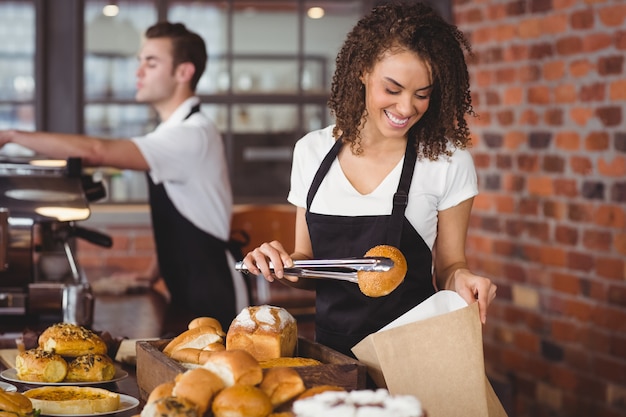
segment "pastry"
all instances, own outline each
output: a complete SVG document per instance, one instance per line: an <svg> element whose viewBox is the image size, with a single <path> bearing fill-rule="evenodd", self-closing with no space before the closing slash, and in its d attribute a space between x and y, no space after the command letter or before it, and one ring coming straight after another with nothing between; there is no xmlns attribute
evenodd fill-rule
<svg viewBox="0 0 626 417"><path fill-rule="evenodd" d="M161 398L153 402L147 403L141 412L140 417L203 417L199 413L198 415L197 406L184 398L170 396L168 397Z"/></svg>
<svg viewBox="0 0 626 417"><path fill-rule="evenodd" d="M221 331L212 326L200 326L183 332L168 343L163 350L164 355L171 356L174 351L184 349L203 349L209 345L217 343L219 344L223 343L223 338L220 334Z"/></svg>
<svg viewBox="0 0 626 417"><path fill-rule="evenodd" d="M37 348L27 350L18 354L15 360L16 375L18 379L25 381L39 382L56 383L63 381L66 377L68 370L68 365L65 359L56 353L46 351Z"/></svg>
<svg viewBox="0 0 626 417"><path fill-rule="evenodd" d="M293 412L296 417L316 417L337 415L340 411L342 416L373 415L380 417L425 417L420 401L413 396L407 395L392 396L385 388L376 390L332 391L325 392L303 399L299 399L293 403Z"/></svg>
<svg viewBox="0 0 626 417"><path fill-rule="evenodd" d="M48 327L38 338L39 347L43 350L56 353L62 356L75 357L90 353L103 355L107 353L107 345L97 334L81 326L68 323L58 323Z"/></svg>
<svg viewBox="0 0 626 417"><path fill-rule="evenodd" d="M34 408L40 410L43 415L58 414L79 414L83 415L99 413L112 412L118 409L120 404L120 395L102 388L90 387L66 386L46 386L25 391L24 395L30 399Z"/></svg>
<svg viewBox="0 0 626 417"><path fill-rule="evenodd" d="M275 358L294 356L297 339L297 326L295 318L284 308L266 305L248 307L242 310L232 322L228 330L226 338L226 350L239 349L247 351L259 361L264 361Z"/></svg>
<svg viewBox="0 0 626 417"><path fill-rule="evenodd" d="M258 387L269 397L274 409L286 403L300 394L305 391L306 388L303 381L298 372L291 368L285 367L276 367L268 370L265 374L262 382Z"/></svg>
<svg viewBox="0 0 626 417"><path fill-rule="evenodd" d="M175 384L172 391L172 395L178 398L183 398L191 402L197 406L198 414L202 415L208 410L215 395L225 387L222 379L207 369L201 368L196 368L178 375L175 380Z"/></svg>
<svg viewBox="0 0 626 417"><path fill-rule="evenodd" d="M221 378L226 387L236 384L240 384L257 385L263 380L263 372L257 360L247 352L242 350L226 350L219 352L213 352L209 359L204 363L203 367Z"/></svg>
<svg viewBox="0 0 626 417"><path fill-rule="evenodd" d="M281 367L292 367L313 366L323 365L320 361L312 358L295 357L282 357L278 358L275 358L260 362L260 366L264 369L268 368Z"/></svg>
<svg viewBox="0 0 626 417"><path fill-rule="evenodd" d="M266 394L258 388L252 385L236 384L221 391L215 398L212 404L212 410L215 417L267 417L272 410L272 405L270 400Z"/></svg>
<svg viewBox="0 0 626 417"><path fill-rule="evenodd" d="M68 365L68 369L65 381L72 382L90 382L109 381L114 378L116 371L114 363L107 355L95 354L86 354L77 357L70 361Z"/></svg>
<svg viewBox="0 0 626 417"><path fill-rule="evenodd" d="M35 413L30 399L21 393L15 392L6 392L0 388L0 416L5 417L33 417Z"/></svg>

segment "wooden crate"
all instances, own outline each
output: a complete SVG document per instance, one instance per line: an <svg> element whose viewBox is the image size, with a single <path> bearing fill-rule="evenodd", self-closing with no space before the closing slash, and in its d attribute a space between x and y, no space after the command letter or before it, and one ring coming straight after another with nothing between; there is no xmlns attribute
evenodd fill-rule
<svg viewBox="0 0 626 417"><path fill-rule="evenodd" d="M335 385L343 387L348 390L359 389L364 389L366 382L366 366L358 361L325 346L300 337L298 340L296 356L317 359L323 365L315 366L295 367L302 378L307 388L320 385ZM146 400L150 392L158 385L164 382L171 381L179 374L185 372L186 368L176 361L163 354L162 350L170 340L158 340L154 341L137 341L137 361L136 366L137 382L142 399Z"/></svg>

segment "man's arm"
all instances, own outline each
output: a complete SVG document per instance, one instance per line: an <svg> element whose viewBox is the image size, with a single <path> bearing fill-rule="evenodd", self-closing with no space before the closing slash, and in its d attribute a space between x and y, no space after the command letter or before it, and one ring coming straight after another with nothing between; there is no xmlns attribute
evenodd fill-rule
<svg viewBox="0 0 626 417"><path fill-rule="evenodd" d="M66 159L70 157L78 157L82 159L85 166L102 166L145 171L150 169L147 162L137 147L130 139L105 139L82 135L41 132L30 132L14 130L0 131L0 148L8 143L14 143L32 150L38 154L53 158Z"/></svg>

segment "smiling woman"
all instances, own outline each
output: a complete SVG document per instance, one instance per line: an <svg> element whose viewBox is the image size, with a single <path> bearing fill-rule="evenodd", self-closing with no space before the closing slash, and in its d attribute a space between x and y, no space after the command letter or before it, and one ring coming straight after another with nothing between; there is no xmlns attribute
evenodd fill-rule
<svg viewBox="0 0 626 417"><path fill-rule="evenodd" d="M465 261L465 241L473 198L478 190L474 164L467 148L470 138L466 116L473 115L468 73L464 52L471 52L469 43L459 30L421 1L383 2L360 20L348 34L338 54L328 103L337 123L308 133L298 141L294 149L288 201L297 207L295 225L295 249L291 254L281 242L269 241L253 250L243 259L248 271L301 288L316 289L316 341L348 355L354 345L441 289L455 289L468 303L478 301L483 322L489 304L495 296L495 285L487 278L471 274ZM295 260L356 258L377 245L397 247L408 263L406 276L396 289L380 297L367 297L354 284L329 280L302 280L285 273Z"/></svg>

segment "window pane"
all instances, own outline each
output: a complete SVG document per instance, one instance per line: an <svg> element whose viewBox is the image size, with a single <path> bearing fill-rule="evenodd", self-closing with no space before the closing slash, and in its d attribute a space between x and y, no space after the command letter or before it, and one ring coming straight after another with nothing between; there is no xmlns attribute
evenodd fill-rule
<svg viewBox="0 0 626 417"><path fill-rule="evenodd" d="M347 34L362 16L362 1L350 0L338 0L323 3L321 17L311 18L315 14L307 12L314 7L318 8L319 2L311 1L306 1L305 13L308 13L304 20L304 55L318 58L306 61L303 73L303 81L308 80L307 84L303 82L303 88L309 84L310 88L304 88L305 91L312 90L316 92L324 91L329 92L333 74L335 69L335 58L344 41ZM319 66L323 62L323 69Z"/></svg>
<svg viewBox="0 0 626 417"><path fill-rule="evenodd" d="M264 133L272 133L293 132L297 131L298 123L298 109L296 105L271 105L267 104L251 105L240 104L233 106L233 124L232 131L235 133L251 132Z"/></svg>
<svg viewBox="0 0 626 417"><path fill-rule="evenodd" d="M85 107L85 122L89 134L102 137L123 138L129 138L143 135L151 131L156 127L157 121L157 117L155 111L149 106L138 104L112 104L87 104Z"/></svg>
<svg viewBox="0 0 626 417"><path fill-rule="evenodd" d="M105 7L111 2L103 0L87 0L85 4L85 102L85 130L87 134L114 137L128 137L142 135L155 126L151 122L154 118L153 112L145 105L135 104L137 56L143 32L157 20L156 8L153 0L121 0L115 3L119 6L118 14L113 16L105 15Z"/></svg>
<svg viewBox="0 0 626 417"><path fill-rule="evenodd" d="M197 94L215 94L222 93L228 89L229 78L224 58L227 50L227 36L228 32L227 23L228 6L226 1L209 0L204 2L198 2L194 0L176 0L171 2L168 12L168 21L183 23L191 30L199 34L205 41L209 57L207 66L203 75L198 84L197 89Z"/></svg>
<svg viewBox="0 0 626 417"><path fill-rule="evenodd" d="M252 2L240 0L234 0L233 29L233 89L239 93L247 93L276 90L282 92L296 92L298 88L298 27L297 0ZM271 57L272 61L268 61L267 57Z"/></svg>
<svg viewBox="0 0 626 417"><path fill-rule="evenodd" d="M262 201L285 202L289 187L292 154L295 141L299 138L299 134L295 131L297 122L295 115L297 111L297 106L279 105L240 105L234 107L234 132L232 136L233 142L233 178L232 183L234 195L239 202ZM267 124L264 129L250 129L248 126L256 123Z"/></svg>
<svg viewBox="0 0 626 417"><path fill-rule="evenodd" d="M35 12L33 3L29 1L2 1L0 5L0 50L0 128L15 128L33 130L35 125L33 104L35 84L34 79L35 20Z"/></svg>

